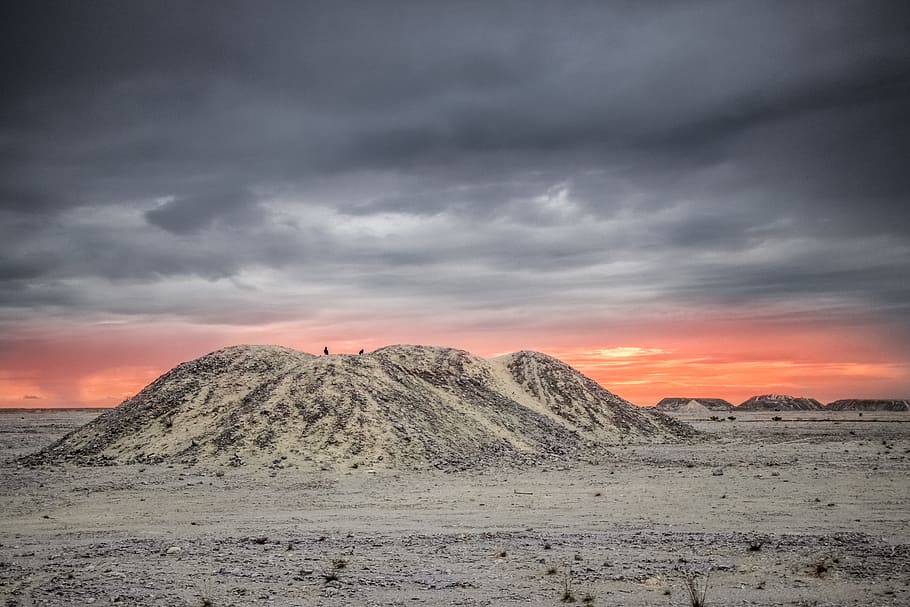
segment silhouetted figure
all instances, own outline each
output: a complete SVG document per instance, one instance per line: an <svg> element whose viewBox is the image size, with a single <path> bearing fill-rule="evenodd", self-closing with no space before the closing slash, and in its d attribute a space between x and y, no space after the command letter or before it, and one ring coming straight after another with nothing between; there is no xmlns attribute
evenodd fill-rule
<svg viewBox="0 0 910 607"><path fill-rule="evenodd" d="M359 351L359 355L363 355L364 351L365 350L361 349Z"/></svg>
<svg viewBox="0 0 910 607"><path fill-rule="evenodd" d="M324 355L328 356L329 354L329 352L327 347L328 346L324 347Z"/></svg>

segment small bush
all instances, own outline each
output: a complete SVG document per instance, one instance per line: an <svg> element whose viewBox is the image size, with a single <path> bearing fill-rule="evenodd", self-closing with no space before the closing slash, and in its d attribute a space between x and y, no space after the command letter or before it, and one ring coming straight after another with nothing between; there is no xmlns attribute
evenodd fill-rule
<svg viewBox="0 0 910 607"><path fill-rule="evenodd" d="M706 598L708 587L708 581L707 576L700 584L698 574L693 572L686 572L684 580L689 599L689 603L690 607L706 607Z"/></svg>
<svg viewBox="0 0 910 607"><path fill-rule="evenodd" d="M332 560L332 567L323 571L321 574L324 583L327 583L339 580L339 576L338 571L345 569L348 565L348 562L342 558L337 558Z"/></svg>
<svg viewBox="0 0 910 607"><path fill-rule="evenodd" d="M735 421L736 420L736 416L731 416L733 415L727 417L727 419L731 421Z"/></svg>
<svg viewBox="0 0 910 607"><path fill-rule="evenodd" d="M782 421L783 418L780 416L774 416L773 415L772 420L776 422Z"/></svg>
<svg viewBox="0 0 910 607"><path fill-rule="evenodd" d="M721 419L719 416L713 415L709 417L710 421L716 421L714 422L721 421Z"/></svg>
<svg viewBox="0 0 910 607"><path fill-rule="evenodd" d="M571 570L564 575L563 580L563 592L560 600L564 603L573 603L577 601L573 593L572 588L572 576Z"/></svg>
<svg viewBox="0 0 910 607"><path fill-rule="evenodd" d="M821 578L828 574L832 568L832 564L826 559L820 559L813 564L810 569L812 573L815 577Z"/></svg>
<svg viewBox="0 0 910 607"><path fill-rule="evenodd" d="M201 583L197 583L197 590L199 594L199 607L213 607L215 603L212 597L212 584L211 579L205 578Z"/></svg>
<svg viewBox="0 0 910 607"><path fill-rule="evenodd" d="M327 583L338 580L339 579L337 571L335 569L331 569L322 572L321 576L326 584Z"/></svg>

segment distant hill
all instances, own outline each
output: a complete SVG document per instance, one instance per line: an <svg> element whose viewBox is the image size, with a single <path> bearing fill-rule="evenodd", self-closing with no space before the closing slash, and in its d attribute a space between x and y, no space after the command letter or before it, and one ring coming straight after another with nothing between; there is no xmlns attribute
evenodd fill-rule
<svg viewBox="0 0 910 607"><path fill-rule="evenodd" d="M910 400L904 399L842 399L826 404L826 409L834 411L910 411Z"/></svg>
<svg viewBox="0 0 910 607"><path fill-rule="evenodd" d="M658 412L641 410L562 362L543 353L524 351L487 360L458 349L397 344L362 355L316 356L277 346L233 346L176 366L130 399L25 460L32 463L71 461L88 463L173 462L190 464L200 462L240 465L247 462L269 465L356 463L387 466L465 468L497 462L525 463L579 455L586 448L630 442L674 441L697 435L693 428Z"/></svg>
<svg viewBox="0 0 910 607"><path fill-rule="evenodd" d="M731 403L723 399L715 398L709 398L673 397L663 398L653 409L665 412L673 412L687 407L691 408L689 403L694 402L708 410L713 411L732 411L734 407Z"/></svg>
<svg viewBox="0 0 910 607"><path fill-rule="evenodd" d="M775 394L766 394L754 396L745 401L738 406L738 409L746 411L787 411L810 410L820 410L824 408L820 402L811 398L797 397Z"/></svg>

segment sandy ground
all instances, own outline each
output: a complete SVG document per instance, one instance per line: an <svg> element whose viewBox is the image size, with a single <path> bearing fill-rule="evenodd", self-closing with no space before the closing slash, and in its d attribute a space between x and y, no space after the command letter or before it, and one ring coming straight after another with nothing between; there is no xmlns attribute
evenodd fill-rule
<svg viewBox="0 0 910 607"><path fill-rule="evenodd" d="M707 605L910 605L910 413L738 413L736 421L693 420L709 437L693 445L611 448L598 463L451 474L342 468L328 469L137 466L24 468L14 461L90 419L96 412L0 413L0 596L6 605L558 605L567 583L578 604L611 605L689 605L683 581L685 569L708 574Z"/></svg>

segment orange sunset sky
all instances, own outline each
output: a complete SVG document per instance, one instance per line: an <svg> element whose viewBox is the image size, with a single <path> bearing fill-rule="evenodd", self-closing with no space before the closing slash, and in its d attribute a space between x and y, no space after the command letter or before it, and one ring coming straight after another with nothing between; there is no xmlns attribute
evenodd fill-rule
<svg viewBox="0 0 910 607"><path fill-rule="evenodd" d="M671 396L718 397L738 404L751 395L771 392L818 398L910 398L910 69L903 3L747 2L544 2L533 9L507 3L325 3L233 4L221 11L185 2L175 19L172 7L154 2L4 3L0 60L0 407L113 406L180 362L237 343L274 343L312 352L354 352L399 343L451 346L487 356L528 348L554 354L640 406Z"/></svg>
<svg viewBox="0 0 910 607"><path fill-rule="evenodd" d="M867 329L754 325L748 322L689 322L644 328L627 325L601 335L597 328L576 335L571 341L543 330L525 340L492 331L468 333L421 326L382 327L389 332L370 331L366 322L357 327L300 328L291 323L249 327L139 326L117 323L104 323L68 328L33 345L34 350L5 351L2 356L4 372L0 379L0 407L114 406L176 364L217 348L237 343L278 343L317 354L327 344L333 353L353 353L395 343L432 343L456 346L488 357L519 349L539 349L563 359L623 397L641 405L652 405L665 396L696 396L724 398L736 404L755 394L773 392L815 397L824 402L845 397L897 397L905 395L910 373L901 345Z"/></svg>

